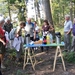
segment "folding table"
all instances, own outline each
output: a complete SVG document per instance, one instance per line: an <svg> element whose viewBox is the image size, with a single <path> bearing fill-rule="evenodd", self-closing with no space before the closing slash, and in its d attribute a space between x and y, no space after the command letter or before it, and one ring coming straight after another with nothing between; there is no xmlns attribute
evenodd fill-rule
<svg viewBox="0 0 75 75"><path fill-rule="evenodd" d="M54 46L55 47L56 45L56 50L55 55L53 67L53 71L55 71L56 62L58 55L58 53L60 53L60 57L61 57L64 70L66 71L64 60L62 54L61 48L59 47L64 46L64 44L58 44L54 43L50 44L37 44L29 45L31 44L25 45L24 46L25 48L27 47L29 48L25 49L25 50L24 61L23 70L28 63L29 58L32 65L33 70L35 70L35 64L37 63L36 60L34 53L34 50L32 50L32 54L31 56L30 49L32 47L41 47ZM34 57L34 61L32 60ZM33 55L33 56L32 57L32 55Z"/></svg>

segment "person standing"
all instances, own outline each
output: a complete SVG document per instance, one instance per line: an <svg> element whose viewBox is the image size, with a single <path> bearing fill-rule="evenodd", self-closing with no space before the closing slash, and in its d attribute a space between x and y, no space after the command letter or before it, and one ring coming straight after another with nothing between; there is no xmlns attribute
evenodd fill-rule
<svg viewBox="0 0 75 75"><path fill-rule="evenodd" d="M8 38L11 31L13 28L13 26L9 17L7 19L6 17L5 23L3 27L3 29L4 29L7 34L8 32ZM9 43L8 41L7 48L13 49L12 48L12 44L13 40L9 38Z"/></svg>
<svg viewBox="0 0 75 75"><path fill-rule="evenodd" d="M10 32L13 27L13 26L9 17L7 19L6 17L5 23L3 27L3 29L9 33L10 33Z"/></svg>
<svg viewBox="0 0 75 75"><path fill-rule="evenodd" d="M47 38L47 34L49 34L51 30L52 31L55 29L50 25L49 24L47 20L44 20L42 28L43 37L46 39L47 39L46 36ZM43 51L43 47L41 47L42 52ZM47 50L48 52L48 48L47 46ZM47 41L46 40L46 42L47 42Z"/></svg>
<svg viewBox="0 0 75 75"><path fill-rule="evenodd" d="M73 23L72 34L72 50L70 51L75 51L75 19L74 17Z"/></svg>
<svg viewBox="0 0 75 75"><path fill-rule="evenodd" d="M16 61L18 61L19 63L21 55L22 51L22 47L24 42L24 40L22 36L22 30L25 26L25 22L21 21L20 24L16 29L15 36L13 44L13 46L16 50Z"/></svg>
<svg viewBox="0 0 75 75"><path fill-rule="evenodd" d="M29 41L29 39L25 41L27 42L26 43L27 45L30 41L31 40L32 41L34 41L34 32L35 28L34 30L34 25L31 21L31 18L28 18L26 23L25 30L26 33L24 34L26 35L25 38L25 39L29 38L31 39Z"/></svg>
<svg viewBox="0 0 75 75"><path fill-rule="evenodd" d="M3 60L5 53L5 49L6 41L5 36L5 32L2 27L3 27L4 22L4 18L2 17L0 17L0 60L1 66L0 66L2 69L6 68L3 64L4 61Z"/></svg>
<svg viewBox="0 0 75 75"><path fill-rule="evenodd" d="M71 42L70 41L72 28L72 21L70 19L70 15L65 15L65 16L64 29L64 38L65 48L64 46L65 50L70 51L71 47Z"/></svg>
<svg viewBox="0 0 75 75"><path fill-rule="evenodd" d="M38 41L40 39L39 35L40 31L40 27L38 26L36 21L34 21L34 41ZM37 50L39 48L35 47L34 50Z"/></svg>
<svg viewBox="0 0 75 75"><path fill-rule="evenodd" d="M35 28L34 37L34 41L38 41L39 39L39 37L40 27L38 26L36 21L34 21L34 30Z"/></svg>

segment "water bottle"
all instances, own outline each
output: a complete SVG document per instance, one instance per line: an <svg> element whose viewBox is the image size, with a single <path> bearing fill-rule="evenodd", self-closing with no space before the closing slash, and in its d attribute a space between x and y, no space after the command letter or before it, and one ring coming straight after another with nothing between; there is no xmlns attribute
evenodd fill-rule
<svg viewBox="0 0 75 75"><path fill-rule="evenodd" d="M50 36L50 43L53 43L53 37L51 33Z"/></svg>
<svg viewBox="0 0 75 75"><path fill-rule="evenodd" d="M29 44L30 42L30 35L28 35L30 34L26 35L26 44Z"/></svg>
<svg viewBox="0 0 75 75"><path fill-rule="evenodd" d="M50 44L50 36L51 35L47 34L47 44Z"/></svg>

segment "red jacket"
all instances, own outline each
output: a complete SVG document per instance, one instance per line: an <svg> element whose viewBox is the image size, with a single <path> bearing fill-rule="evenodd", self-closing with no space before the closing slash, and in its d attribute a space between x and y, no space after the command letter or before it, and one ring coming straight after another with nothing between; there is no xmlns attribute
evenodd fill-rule
<svg viewBox="0 0 75 75"><path fill-rule="evenodd" d="M0 29L0 37L4 42L5 40L5 36L4 38L5 34L5 33L3 29L2 28L1 26Z"/></svg>

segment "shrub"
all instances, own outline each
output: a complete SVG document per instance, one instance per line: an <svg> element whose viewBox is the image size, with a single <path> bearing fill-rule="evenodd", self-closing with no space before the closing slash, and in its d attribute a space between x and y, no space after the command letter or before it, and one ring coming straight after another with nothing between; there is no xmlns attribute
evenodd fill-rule
<svg viewBox="0 0 75 75"><path fill-rule="evenodd" d="M75 63L75 52L64 52L63 55L64 59L68 62L71 63Z"/></svg>

